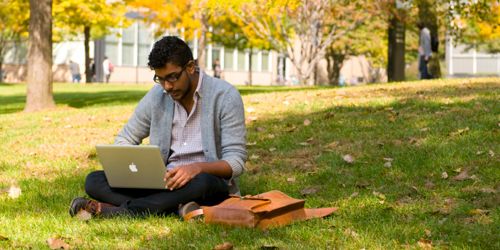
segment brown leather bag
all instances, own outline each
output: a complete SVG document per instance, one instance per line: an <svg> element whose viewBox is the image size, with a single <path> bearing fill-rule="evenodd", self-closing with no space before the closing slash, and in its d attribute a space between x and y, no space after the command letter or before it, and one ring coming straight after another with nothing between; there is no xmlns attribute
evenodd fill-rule
<svg viewBox="0 0 500 250"><path fill-rule="evenodd" d="M270 227L274 227L286 225L296 221L301 221L313 218L320 218L331 214L338 209L334 207L311 209L304 208L305 200L291 198L285 194L276 190L253 196L232 196L218 205L209 207L205 206L200 209L192 211L184 216L185 221L203 214L205 223L223 224L226 225L265 229Z"/></svg>

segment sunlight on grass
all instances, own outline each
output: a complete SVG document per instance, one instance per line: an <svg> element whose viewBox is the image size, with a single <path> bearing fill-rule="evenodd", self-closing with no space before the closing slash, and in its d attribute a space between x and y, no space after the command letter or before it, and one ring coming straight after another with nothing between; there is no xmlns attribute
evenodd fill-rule
<svg viewBox="0 0 500 250"><path fill-rule="evenodd" d="M338 206L338 214L328 218L298 223L282 228L263 231L182 222L176 216L133 219L121 218L84 222L68 217L68 205L73 197L84 195L83 182L87 173L100 168L94 146L100 143L112 143L115 136L132 113L136 104L152 85L84 85L58 84L54 86L57 109L31 114L23 113L25 86L4 84L0 88L0 189L4 190L13 185L21 187L22 195L18 199L9 198L6 192L0 193L0 226L0 236L8 238L0 241L0 248L45 248L49 237L60 237L74 248L87 249L152 249L165 248L172 249L195 248L208 249L227 241L239 249L254 249L262 247L277 247L281 249L366 248L377 249L418 248L427 243L437 248L500 248L498 229L500 225L499 145L500 113L499 97L500 79L495 78L422 81L371 85L345 88L283 87L239 87L245 104L249 155L246 173L241 180L242 194L254 194L277 189L297 198L305 198L307 207ZM348 153L354 158L354 163L347 163L341 158ZM304 197L301 193L307 188L314 191Z"/></svg>

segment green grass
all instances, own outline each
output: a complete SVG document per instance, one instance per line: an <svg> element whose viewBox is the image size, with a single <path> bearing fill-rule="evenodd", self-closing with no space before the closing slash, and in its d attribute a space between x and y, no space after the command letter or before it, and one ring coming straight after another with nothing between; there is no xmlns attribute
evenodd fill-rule
<svg viewBox="0 0 500 250"><path fill-rule="evenodd" d="M75 249L182 249L186 248L209 249L224 242L230 242L238 249L256 249L273 246L283 249L322 249L326 248L361 249L423 248L427 247L461 249L500 249L500 146L500 107L499 102L500 78L482 78L410 82L341 88L240 87L246 109L250 161L240 184L243 194L255 194L278 188L293 197L305 198L307 207L338 206L340 211L333 216L265 231L181 222L175 215L167 217L96 219L85 222L68 217L68 205L73 197L84 195L83 184L86 173L100 168L93 145L99 143L110 143L131 114L137 102L151 86L143 85L85 85L55 84L57 109L38 113L23 113L25 85L0 84L0 189L16 185L23 189L20 198L12 199L5 193L0 194L0 248L47 248L47 238L61 237ZM459 181L452 178L467 169L469 178ZM356 159L353 164L346 163L341 157L348 153ZM300 192L307 187L318 191L305 197ZM392 167L384 167L385 158L393 158ZM446 179L441 178L443 171L450 176Z"/></svg>

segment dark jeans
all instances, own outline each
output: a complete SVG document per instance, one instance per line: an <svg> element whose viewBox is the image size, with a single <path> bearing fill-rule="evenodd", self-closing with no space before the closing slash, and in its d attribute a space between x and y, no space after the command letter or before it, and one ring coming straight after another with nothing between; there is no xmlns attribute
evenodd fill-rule
<svg viewBox="0 0 500 250"><path fill-rule="evenodd" d="M421 55L419 58L419 65L420 79L432 79L432 75L429 73L428 68L428 61L425 60L425 56Z"/></svg>
<svg viewBox="0 0 500 250"><path fill-rule="evenodd" d="M209 206L218 204L228 197L228 186L223 179L210 174L202 173L196 176L183 187L172 191L168 190L146 189L111 188L105 176L104 171L96 171L89 174L86 179L85 186L86 193L91 197L101 202L107 203L127 209L130 214L135 215L160 214L165 214L177 212L179 204L184 204L191 201L195 201L199 204Z"/></svg>

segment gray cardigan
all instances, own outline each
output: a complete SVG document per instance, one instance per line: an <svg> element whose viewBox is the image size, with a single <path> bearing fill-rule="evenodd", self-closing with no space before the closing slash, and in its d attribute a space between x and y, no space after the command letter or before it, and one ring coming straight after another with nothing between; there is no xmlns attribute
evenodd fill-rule
<svg viewBox="0 0 500 250"><path fill-rule="evenodd" d="M202 108L201 122L202 144L205 157L208 162L224 160L232 167L232 176L230 182L230 193L239 193L237 179L243 172L247 156L246 145L246 133L243 102L237 89L225 81L203 74L201 89L199 91ZM150 144L159 146L165 163L166 163L170 154L171 140L171 133L174 110L174 101L164 90L160 85L155 85L140 101L132 116L117 136L114 144L125 145L139 145L145 137L150 137Z"/></svg>

